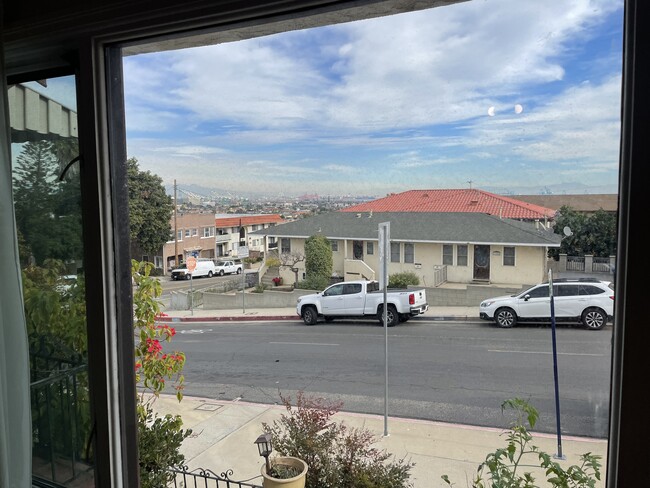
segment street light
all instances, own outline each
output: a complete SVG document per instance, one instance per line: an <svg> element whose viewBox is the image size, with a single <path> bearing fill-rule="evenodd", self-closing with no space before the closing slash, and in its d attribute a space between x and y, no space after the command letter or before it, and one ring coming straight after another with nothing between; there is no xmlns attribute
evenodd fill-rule
<svg viewBox="0 0 650 488"><path fill-rule="evenodd" d="M266 472L269 473L271 469L270 470L269 456L272 451L272 435L269 433L264 433L258 437L254 443L257 445L260 456L265 458L266 466Z"/></svg>

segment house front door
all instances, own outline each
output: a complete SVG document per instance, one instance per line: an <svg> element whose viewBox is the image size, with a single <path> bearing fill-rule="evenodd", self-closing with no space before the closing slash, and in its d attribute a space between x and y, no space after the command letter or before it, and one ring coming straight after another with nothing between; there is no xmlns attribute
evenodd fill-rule
<svg viewBox="0 0 650 488"><path fill-rule="evenodd" d="M358 260L362 260L363 258L363 241L359 241L355 240L354 242L353 240L353 259Z"/></svg>
<svg viewBox="0 0 650 488"><path fill-rule="evenodd" d="M486 245L474 245L474 256L473 279L478 280L490 280L490 246Z"/></svg>

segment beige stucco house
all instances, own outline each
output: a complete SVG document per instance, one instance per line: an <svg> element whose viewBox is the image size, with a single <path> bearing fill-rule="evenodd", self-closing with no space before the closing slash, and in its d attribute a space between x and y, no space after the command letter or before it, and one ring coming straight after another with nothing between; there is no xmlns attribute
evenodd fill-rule
<svg viewBox="0 0 650 488"><path fill-rule="evenodd" d="M365 213L333 212L303 219L253 233L266 238L268 248L277 248L278 253L304 253L305 240L313 235L322 234L331 242L333 259L333 275L347 279L377 279L379 270L378 225L390 221L390 242L389 273L414 272L424 286L437 286L443 283L494 283L516 285L541 282L545 277L548 248L560 246L561 237L544 225L501 218L488 214L451 212L447 213L371 212ZM294 273L288 268L280 268L285 283L294 283ZM299 278L304 278L304 261L297 264Z"/></svg>

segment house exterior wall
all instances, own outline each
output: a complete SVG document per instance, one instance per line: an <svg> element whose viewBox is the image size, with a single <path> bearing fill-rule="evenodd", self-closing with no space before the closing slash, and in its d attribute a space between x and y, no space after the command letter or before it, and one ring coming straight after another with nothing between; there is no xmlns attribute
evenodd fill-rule
<svg viewBox="0 0 650 488"><path fill-rule="evenodd" d="M491 245L490 250L490 282L516 286L539 283L545 279L547 267L547 247L515 246L515 266L504 265L504 245ZM389 274L412 272L418 276L422 286L434 286L434 268L443 265L443 243L413 243L413 263L405 262L405 242L393 242L399 244L400 254L399 262L389 262ZM333 275L342 277L348 280L370 278L362 266L355 266L354 251L354 240L342 240L335 240L337 249L332 251L333 267ZM453 252L453 264L447 264L447 282L465 284L474 282L474 245L467 243L467 265L458 264L458 244L452 244ZM374 280L379 278L379 250L377 241L363 241L363 262L375 272ZM304 254L305 238L291 238L291 251ZM280 272L284 282L288 284L294 282L294 273L285 268L281 268ZM305 271L305 262L297 264L299 271L299 279L301 280ZM372 243L373 253L368 255L368 242Z"/></svg>

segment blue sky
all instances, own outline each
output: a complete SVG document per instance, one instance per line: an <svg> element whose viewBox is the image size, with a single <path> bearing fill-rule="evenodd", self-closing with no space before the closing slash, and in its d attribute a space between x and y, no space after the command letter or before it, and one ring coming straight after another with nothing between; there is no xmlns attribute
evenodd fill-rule
<svg viewBox="0 0 650 488"><path fill-rule="evenodd" d="M142 167L160 175L168 186L175 178L181 188L193 185L236 192L257 191L269 194L376 195L421 188L465 188L469 186L504 193L537 193L548 188L555 193L616 192L618 172L623 0L556 0L549 2L513 0L475 0L451 6L205 47L132 56L124 58L125 89L129 156L137 157Z"/></svg>

